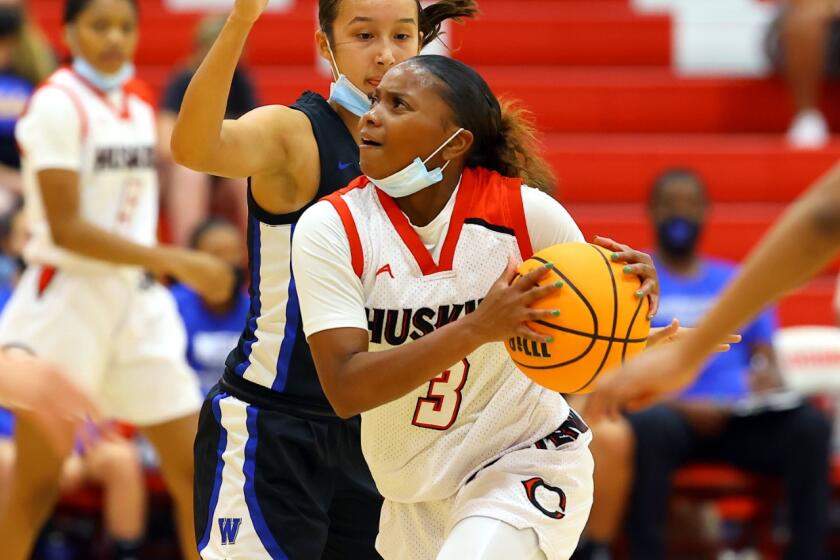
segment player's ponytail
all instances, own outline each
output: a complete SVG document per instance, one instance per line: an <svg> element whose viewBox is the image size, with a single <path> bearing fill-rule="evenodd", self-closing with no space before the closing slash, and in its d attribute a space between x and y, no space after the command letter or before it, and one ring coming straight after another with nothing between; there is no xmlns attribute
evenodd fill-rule
<svg viewBox="0 0 840 560"><path fill-rule="evenodd" d="M422 47L426 46L442 35L441 29L444 22L451 19L460 22L462 18L473 18L478 12L478 4L473 0L441 0L423 8L419 0L417 2L419 13L419 29L423 34Z"/></svg>
<svg viewBox="0 0 840 560"><path fill-rule="evenodd" d="M553 193L556 186L556 178L550 164L544 159L530 112L510 100L502 99L500 103L501 115L500 140L491 159L499 162L495 170L506 176L513 176L522 178L524 183L549 193Z"/></svg>
<svg viewBox="0 0 840 560"><path fill-rule="evenodd" d="M470 131L474 136L473 144L465 163L466 167L481 167L495 171L505 176L521 178L524 183L547 192L553 192L556 182L552 169L542 156L529 113L511 101L499 101L483 78L469 66L451 58L435 55L425 55L412 58L409 63L417 65L437 77L441 97L451 109L457 125Z"/></svg>

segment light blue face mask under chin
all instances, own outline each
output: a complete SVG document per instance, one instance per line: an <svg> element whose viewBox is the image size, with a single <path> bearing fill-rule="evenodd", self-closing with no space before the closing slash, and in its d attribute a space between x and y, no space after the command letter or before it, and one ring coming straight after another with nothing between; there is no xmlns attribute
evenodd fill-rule
<svg viewBox="0 0 840 560"><path fill-rule="evenodd" d="M331 85L330 96L328 101L336 103L358 117L362 116L370 110L371 106L371 102L368 96L351 82L345 75L340 72L340 71L328 41L327 43L328 51L332 60L334 75L338 75L336 79Z"/></svg>
<svg viewBox="0 0 840 560"><path fill-rule="evenodd" d="M425 164L436 155L465 129L460 128L451 136L426 159L422 160L418 157L406 167L388 177L381 179L368 178L375 186L393 198L403 198L416 193L443 180L443 172L450 162L448 161L441 167L429 171Z"/></svg>
<svg viewBox="0 0 840 560"><path fill-rule="evenodd" d="M116 74L105 74L97 70L84 59L80 56L76 56L73 61L73 70L80 76L89 82L98 89L107 93L120 88L135 75L135 71L134 65L130 62L125 64Z"/></svg>
<svg viewBox="0 0 840 560"><path fill-rule="evenodd" d="M345 75L341 74L336 82L331 85L329 101L333 101L356 116L361 117L371 109L371 102L367 95L360 90L347 79Z"/></svg>

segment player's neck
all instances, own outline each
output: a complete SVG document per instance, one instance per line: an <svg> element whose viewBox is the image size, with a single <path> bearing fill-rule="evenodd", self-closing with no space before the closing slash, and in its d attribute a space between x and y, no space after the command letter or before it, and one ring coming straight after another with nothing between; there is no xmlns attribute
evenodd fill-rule
<svg viewBox="0 0 840 560"><path fill-rule="evenodd" d="M359 122L360 118L343 107L334 102L329 103L339 116L358 145L360 142Z"/></svg>
<svg viewBox="0 0 840 560"><path fill-rule="evenodd" d="M406 197L395 199L396 204L414 226L421 227L426 226L439 215L449 201L460 179L460 171L452 170L445 170L443 181Z"/></svg>
<svg viewBox="0 0 840 560"><path fill-rule="evenodd" d="M657 251L657 258L668 270L677 275L682 276L693 276L699 271L701 263L701 259L695 252L688 255L676 255L660 250Z"/></svg>

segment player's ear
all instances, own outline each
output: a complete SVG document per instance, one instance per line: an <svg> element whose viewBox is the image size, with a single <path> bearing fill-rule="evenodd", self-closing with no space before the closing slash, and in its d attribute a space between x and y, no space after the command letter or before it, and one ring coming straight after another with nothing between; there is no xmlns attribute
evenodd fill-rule
<svg viewBox="0 0 840 560"><path fill-rule="evenodd" d="M330 49L329 40L326 33L322 30L318 29L315 34L315 38L318 50L320 56L329 63L331 71L334 75L336 71L333 65L332 58L330 55Z"/></svg>
<svg viewBox="0 0 840 560"><path fill-rule="evenodd" d="M452 139L442 152L443 158L448 161L456 160L467 155L474 142L474 135L469 131L465 129L459 132L457 136Z"/></svg>

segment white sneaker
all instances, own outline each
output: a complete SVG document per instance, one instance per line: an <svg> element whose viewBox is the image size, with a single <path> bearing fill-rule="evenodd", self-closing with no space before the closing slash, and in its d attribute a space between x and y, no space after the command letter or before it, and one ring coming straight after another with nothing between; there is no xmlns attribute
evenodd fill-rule
<svg viewBox="0 0 840 560"><path fill-rule="evenodd" d="M812 109L799 112L794 119L787 133L787 140L790 146L796 149L818 149L823 147L828 143L830 136L827 122L821 112L817 110Z"/></svg>

